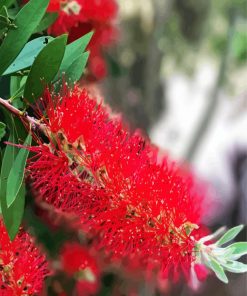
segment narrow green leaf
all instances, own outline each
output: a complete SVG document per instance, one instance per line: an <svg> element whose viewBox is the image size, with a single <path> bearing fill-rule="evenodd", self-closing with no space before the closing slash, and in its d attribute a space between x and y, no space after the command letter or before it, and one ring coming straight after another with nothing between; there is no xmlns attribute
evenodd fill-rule
<svg viewBox="0 0 247 296"><path fill-rule="evenodd" d="M34 32L36 33L41 32L45 30L49 27L54 23L58 16L58 14L56 13L46 13L45 15L37 27Z"/></svg>
<svg viewBox="0 0 247 296"><path fill-rule="evenodd" d="M244 226L242 225L238 225L240 226L237 226L228 230L216 243L216 245L220 246L234 239L240 232L243 228Z"/></svg>
<svg viewBox="0 0 247 296"><path fill-rule="evenodd" d="M243 255L247 255L247 242L236 242L238 243L234 243L226 248L226 250L227 250L232 254L228 257L234 258L232 259L236 260L243 256Z"/></svg>
<svg viewBox="0 0 247 296"><path fill-rule="evenodd" d="M22 219L24 211L25 203L25 192L26 194L25 186L24 182L23 182L16 196L15 200L7 210L7 218L5 214L5 223L10 239L13 241L15 237L18 232Z"/></svg>
<svg viewBox="0 0 247 296"><path fill-rule="evenodd" d="M230 260L225 263L222 263L222 265L224 268L226 270L230 272L237 273L243 273L247 272L247 264L241 263L242 262L232 261Z"/></svg>
<svg viewBox="0 0 247 296"><path fill-rule="evenodd" d="M24 93L24 97L29 100L30 103L32 103L40 96L41 96L46 85L52 81L57 73L61 64L64 55L67 39L67 35L62 35L53 40L44 47L35 60L32 66L26 82Z"/></svg>
<svg viewBox="0 0 247 296"><path fill-rule="evenodd" d="M3 138L6 132L5 129L6 131L6 125L2 122L0 122L0 140Z"/></svg>
<svg viewBox="0 0 247 296"><path fill-rule="evenodd" d="M5 220L5 212L7 215L7 204L6 197L7 181L10 171L16 155L16 147L15 147L11 145L7 145L5 149L5 152L2 161L1 171L0 180L0 202L3 215L3 216ZM8 141L11 142L15 142L16 138L14 133L13 126L11 128L10 135Z"/></svg>
<svg viewBox="0 0 247 296"><path fill-rule="evenodd" d="M35 39L27 43L20 53L14 61L3 74L4 75L8 75L30 67L39 53L53 38L49 36L44 36Z"/></svg>
<svg viewBox="0 0 247 296"><path fill-rule="evenodd" d="M65 74L67 70L70 66L85 50L92 37L93 33L94 32L91 32L87 34L78 39L66 46L66 47L63 60L62 61L59 71L54 80L58 80L62 73L65 72Z"/></svg>
<svg viewBox="0 0 247 296"><path fill-rule="evenodd" d="M14 22L17 28L16 29L10 28L0 48L0 55L1 59L0 68L0 75L4 72L14 60L27 42L33 32L40 22L45 12L49 2L49 0L30 0L18 13L15 18Z"/></svg>
<svg viewBox="0 0 247 296"><path fill-rule="evenodd" d="M22 148L18 153L10 171L7 182L7 192L6 190L7 196L7 207L11 207L10 206L15 200L22 184L23 183L25 164L26 166L26 162L29 152L29 150ZM24 141L24 146L27 146L31 144L32 138L30 135L28 135L25 142Z"/></svg>
<svg viewBox="0 0 247 296"><path fill-rule="evenodd" d="M211 268L219 279L223 282L226 283L228 283L228 279L225 273L223 268L221 266L215 259L211 258L210 259L210 266Z"/></svg>
<svg viewBox="0 0 247 296"><path fill-rule="evenodd" d="M89 52L86 52L82 54L70 65L65 74L66 74L66 80L68 83L68 84L72 85L79 80L84 72L87 61L89 56Z"/></svg>

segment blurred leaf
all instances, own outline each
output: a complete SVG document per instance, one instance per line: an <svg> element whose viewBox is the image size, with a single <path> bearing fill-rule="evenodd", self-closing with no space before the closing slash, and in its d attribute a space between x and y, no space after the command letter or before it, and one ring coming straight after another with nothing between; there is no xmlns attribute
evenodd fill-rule
<svg viewBox="0 0 247 296"><path fill-rule="evenodd" d="M35 39L27 43L20 53L14 61L3 74L4 75L8 75L24 69L30 67L39 53L53 38L48 36L44 36Z"/></svg>
<svg viewBox="0 0 247 296"><path fill-rule="evenodd" d="M6 192L7 196L7 207L10 207L17 197L19 191L23 182L24 174L25 167L27 158L29 153L29 150L22 148L18 153L13 164L8 177L7 184L7 188ZM32 138L30 135L28 135L23 145L25 146L29 146L31 144Z"/></svg>
<svg viewBox="0 0 247 296"><path fill-rule="evenodd" d="M44 47L37 57L34 62L32 66L26 82L24 93L25 98L29 100L30 103L33 103L42 93L47 84L53 80L57 73L61 64L64 55L67 39L67 35L62 35L53 40Z"/></svg>
<svg viewBox="0 0 247 296"><path fill-rule="evenodd" d="M87 61L89 56L89 52L86 52L82 54L76 59L74 61L69 67L66 72L66 81L71 85L75 84L73 83L79 80L84 72Z"/></svg>
<svg viewBox="0 0 247 296"><path fill-rule="evenodd" d="M238 243L234 243L226 248L226 250L230 251L231 253L231 257L235 259L235 260L238 259L244 255L246 255L247 253L247 242L236 242Z"/></svg>
<svg viewBox="0 0 247 296"><path fill-rule="evenodd" d="M45 15L35 30L35 33L41 32L45 30L49 27L54 23L58 16L58 14L56 13L46 13Z"/></svg>
<svg viewBox="0 0 247 296"><path fill-rule="evenodd" d="M6 132L6 125L2 122L0 122L0 140L3 138Z"/></svg>
<svg viewBox="0 0 247 296"><path fill-rule="evenodd" d="M225 273L223 268L221 266L215 259L211 258L210 259L210 266L211 268L219 279L223 282L226 283L228 283L228 279Z"/></svg>
<svg viewBox="0 0 247 296"><path fill-rule="evenodd" d="M17 56L28 40L33 32L40 22L45 12L49 2L49 0L30 0L18 13L15 18L14 22L17 27L16 29L9 29L8 33L1 45L0 50L1 61L0 66L0 74L2 74L9 66Z"/></svg>
<svg viewBox="0 0 247 296"><path fill-rule="evenodd" d="M16 0L0 0L0 9L4 6L8 7L7 8L12 5L15 1Z"/></svg>
<svg viewBox="0 0 247 296"><path fill-rule="evenodd" d="M237 226L228 230L215 244L219 246L220 246L234 239L240 232L243 228L245 226L241 225L238 225L240 226Z"/></svg>
<svg viewBox="0 0 247 296"><path fill-rule="evenodd" d="M230 271L228 272L239 273L243 273L247 272L247 265L243 263L235 261L230 261L230 260L225 263L221 263L225 270Z"/></svg>
<svg viewBox="0 0 247 296"><path fill-rule="evenodd" d="M93 33L94 32L91 32L87 34L78 39L66 46L66 47L63 60L62 61L59 71L56 76L54 80L57 81L63 72L67 72L68 69L76 59L80 58L79 57L85 50L92 37Z"/></svg>
<svg viewBox="0 0 247 296"><path fill-rule="evenodd" d="M240 62L246 62L247 58L247 42L246 27L245 30L236 32L233 37L233 45L232 43L233 51L234 55L236 59Z"/></svg>

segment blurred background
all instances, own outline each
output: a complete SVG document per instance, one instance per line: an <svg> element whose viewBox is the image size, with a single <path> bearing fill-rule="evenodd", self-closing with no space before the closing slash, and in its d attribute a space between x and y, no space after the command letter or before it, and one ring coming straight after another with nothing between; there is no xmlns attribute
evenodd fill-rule
<svg viewBox="0 0 247 296"><path fill-rule="evenodd" d="M102 84L104 96L115 111L122 112L132 128L140 128L148 134L152 141L177 160L189 162L194 172L213 187L215 207L209 214L205 222L213 228L222 225L232 226L240 223L247 224L247 66L247 1L241 0L119 0L119 15L118 19L119 39L106 56L108 62L109 74ZM199 295L231 295L238 296L247 295L247 275L231 275L229 285L222 284L212 276L195 294ZM171 290L168 295L195 295L185 287L177 287L175 291ZM144 287L143 295L151 295ZM240 239L246 240L245 232Z"/></svg>

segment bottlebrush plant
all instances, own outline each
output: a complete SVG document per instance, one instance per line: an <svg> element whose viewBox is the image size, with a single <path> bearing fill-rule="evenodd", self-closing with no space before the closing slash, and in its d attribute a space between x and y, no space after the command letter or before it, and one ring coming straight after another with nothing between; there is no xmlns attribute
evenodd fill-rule
<svg viewBox="0 0 247 296"><path fill-rule="evenodd" d="M70 295L87 295L99 293L101 285L100 280L108 272L116 273L126 286L124 293L135 291L143 280L159 288L159 281L165 280L175 282L183 277L194 289L212 270L220 280L227 283L226 271L240 273L247 271L247 265L238 261L247 251L247 242L230 243L243 228L242 224L227 231L223 228L212 234L201 222L207 210L208 197L205 188L189 170L164 155L139 131L131 132L119 115L114 114L101 98L94 97L78 83L83 75L88 55L85 51L93 33L89 33L69 43L67 35L38 37L34 34L47 24L46 10L73 5L75 1L65 1L31 0L22 7L16 6L16 1L0 1L1 32L0 55L1 91L7 84L7 89L1 94L0 103L3 120L0 125L0 131L2 158L0 184L0 200L2 215L0 226L0 279L1 295ZM104 15L88 8L88 13L108 21L108 5ZM45 246L41 249L35 246L34 239L26 232L25 227ZM122 292L116 281L112 294ZM58 229L66 224L66 233L61 236ZM89 2L83 1L85 10ZM92 1L95 5L102 2Z"/></svg>
<svg viewBox="0 0 247 296"><path fill-rule="evenodd" d="M107 74L107 65L103 53L104 49L112 45L116 40L118 33L115 23L118 7L115 0L51 0L47 9L47 13L43 23L45 20L49 23L55 19L55 22L48 27L48 33L55 37L65 33L69 34L68 38L70 43L75 40L92 31L94 31L94 35L88 45L88 50L90 50L90 57L88 63L88 68L89 72L86 79L97 80L104 78Z"/></svg>

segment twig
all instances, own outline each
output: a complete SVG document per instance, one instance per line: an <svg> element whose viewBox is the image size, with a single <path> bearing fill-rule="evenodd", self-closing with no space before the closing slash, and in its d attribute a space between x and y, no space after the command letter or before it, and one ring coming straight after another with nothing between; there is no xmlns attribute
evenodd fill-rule
<svg viewBox="0 0 247 296"><path fill-rule="evenodd" d="M46 129L45 124L41 124L38 120L28 115L29 114L25 111L21 111L13 106L10 101L11 100L5 100L0 97L0 105L1 105L14 115L15 115L26 122L32 127L38 128L40 130L45 133Z"/></svg>

